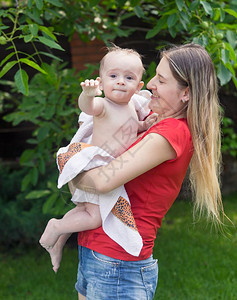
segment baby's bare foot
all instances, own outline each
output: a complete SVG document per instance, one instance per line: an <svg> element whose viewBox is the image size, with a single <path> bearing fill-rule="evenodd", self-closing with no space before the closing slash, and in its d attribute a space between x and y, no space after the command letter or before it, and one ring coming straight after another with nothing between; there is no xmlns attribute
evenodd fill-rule
<svg viewBox="0 0 237 300"><path fill-rule="evenodd" d="M46 250L48 251L50 255L51 261L53 268L53 269L56 274L60 266L60 264L62 257L62 247L56 243L52 249Z"/></svg>
<svg viewBox="0 0 237 300"><path fill-rule="evenodd" d="M57 227L58 220L56 219L51 219L48 223L43 234L42 235L39 242L41 245L43 247L48 251L53 248L58 239L60 235L58 232Z"/></svg>

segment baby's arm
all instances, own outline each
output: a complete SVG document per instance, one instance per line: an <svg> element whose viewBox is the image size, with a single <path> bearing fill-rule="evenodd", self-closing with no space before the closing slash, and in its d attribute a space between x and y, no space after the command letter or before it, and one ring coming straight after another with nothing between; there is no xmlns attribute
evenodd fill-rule
<svg viewBox="0 0 237 300"><path fill-rule="evenodd" d="M84 81L86 82L81 82L81 85L83 90L78 99L78 104L80 109L87 114L92 115L98 115L102 113L104 108L104 103L103 98L99 97L94 97L96 96L100 96L102 93L99 87L99 80L92 80L94 79L88 80L88 79Z"/></svg>

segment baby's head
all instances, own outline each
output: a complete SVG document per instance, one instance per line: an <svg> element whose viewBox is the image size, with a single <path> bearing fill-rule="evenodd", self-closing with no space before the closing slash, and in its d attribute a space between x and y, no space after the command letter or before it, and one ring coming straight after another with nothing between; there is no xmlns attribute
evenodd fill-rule
<svg viewBox="0 0 237 300"><path fill-rule="evenodd" d="M130 58L133 58L137 62L138 66L137 70L135 70L138 74L136 75L140 76L140 81L142 78L143 74L145 71L145 69L142 62L142 58L141 56L136 50L127 48L121 48L118 46L114 45L110 47L107 47L107 52L101 60L100 62L100 66L99 73L101 77L102 75L106 61L108 57L113 58L115 60L120 57L121 58L125 56L130 56ZM122 61L118 60L116 62L118 65L119 66L121 62Z"/></svg>
<svg viewBox="0 0 237 300"><path fill-rule="evenodd" d="M132 49L124 49L117 46L113 46L108 48L108 52L102 59L100 63L100 72L99 70L100 78L100 86L104 91L106 97L115 102L128 102L133 94L140 91L144 84L141 80L144 72L144 68L143 66L141 57L138 52Z"/></svg>

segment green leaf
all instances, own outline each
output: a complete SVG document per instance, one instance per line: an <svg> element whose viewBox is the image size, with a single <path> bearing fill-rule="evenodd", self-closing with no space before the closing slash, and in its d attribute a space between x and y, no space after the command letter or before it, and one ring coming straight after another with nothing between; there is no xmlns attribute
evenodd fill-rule
<svg viewBox="0 0 237 300"><path fill-rule="evenodd" d="M25 150L22 154L20 158L20 164L23 164L27 162L32 160L34 158L35 154L34 150L30 149L26 149L28 150Z"/></svg>
<svg viewBox="0 0 237 300"><path fill-rule="evenodd" d="M229 59L229 51L225 49L221 49L221 58L225 65L228 61Z"/></svg>
<svg viewBox="0 0 237 300"><path fill-rule="evenodd" d="M62 7L64 5L60 2L62 1L56 0L46 0L46 2L50 3L58 7Z"/></svg>
<svg viewBox="0 0 237 300"><path fill-rule="evenodd" d="M41 157L39 157L38 162L38 164L39 170L41 174L45 174L45 162L43 158Z"/></svg>
<svg viewBox="0 0 237 300"><path fill-rule="evenodd" d="M233 16L236 18L237 18L237 12L231 9L224 9L224 11Z"/></svg>
<svg viewBox="0 0 237 300"><path fill-rule="evenodd" d="M50 53L40 51L39 54L41 54L49 57L62 62L63 60L60 58Z"/></svg>
<svg viewBox="0 0 237 300"><path fill-rule="evenodd" d="M98 5L100 1L101 0L90 0L90 6L93 7ZM123 0L125 4L125 2L127 1Z"/></svg>
<svg viewBox="0 0 237 300"><path fill-rule="evenodd" d="M10 50L15 48L14 47L13 45L8 47L7 46L6 50Z"/></svg>
<svg viewBox="0 0 237 300"><path fill-rule="evenodd" d="M218 66L218 68L217 75L220 81L221 86L222 86L229 82L231 78L231 72L222 64L224 63L220 63Z"/></svg>
<svg viewBox="0 0 237 300"><path fill-rule="evenodd" d="M220 22L223 22L225 18L225 13L224 9L220 8Z"/></svg>
<svg viewBox="0 0 237 300"><path fill-rule="evenodd" d="M29 90L28 87L28 76L26 72L24 70L20 69L16 72L16 73L14 77L14 80L18 89L22 94L27 95L28 95Z"/></svg>
<svg viewBox="0 0 237 300"><path fill-rule="evenodd" d="M235 86L237 90L237 81L236 77L232 77L232 79L235 85Z"/></svg>
<svg viewBox="0 0 237 300"><path fill-rule="evenodd" d="M181 11L179 15L180 17L180 21L183 26L185 30L188 30L187 24L188 25L190 24L190 20L186 13L182 11L182 13Z"/></svg>
<svg viewBox="0 0 237 300"><path fill-rule="evenodd" d="M31 33L35 38L37 36L38 32L38 28L37 24L30 24L29 27Z"/></svg>
<svg viewBox="0 0 237 300"><path fill-rule="evenodd" d="M39 36L38 38L40 42L51 48L52 48L60 50L65 51L61 46L52 40L48 39L45 37L43 37Z"/></svg>
<svg viewBox="0 0 237 300"><path fill-rule="evenodd" d="M184 4L184 0L175 0L177 6L179 11L182 11L182 9L185 3Z"/></svg>
<svg viewBox="0 0 237 300"><path fill-rule="evenodd" d="M13 124L13 126L15 126L22 122L22 121L26 120L26 117L25 112L19 111L21 112L14 112L10 114L4 116L3 119L7 121L8 122L12 122Z"/></svg>
<svg viewBox="0 0 237 300"><path fill-rule="evenodd" d="M50 37L54 40L56 41L57 39L53 33L52 34L52 30L51 32L47 27L43 26L39 26L39 30L40 30Z"/></svg>
<svg viewBox="0 0 237 300"><path fill-rule="evenodd" d="M148 32L146 35L146 39L149 39L153 37L159 33L161 29L162 29L166 26L167 18L168 17L161 17L158 21L155 27L149 31Z"/></svg>
<svg viewBox="0 0 237 300"><path fill-rule="evenodd" d="M52 192L48 190L35 190L33 191L32 191L26 195L26 199L38 199L46 196L50 194Z"/></svg>
<svg viewBox="0 0 237 300"><path fill-rule="evenodd" d="M4 26L0 26L0 33L3 29L4 30L9 28L9 26L2 25Z"/></svg>
<svg viewBox="0 0 237 300"><path fill-rule="evenodd" d="M169 16L167 20L168 27L171 28L176 24L178 18L177 14L173 14Z"/></svg>
<svg viewBox="0 0 237 300"><path fill-rule="evenodd" d="M230 30L227 30L226 36L228 41L232 48L235 48L237 44L237 34L234 32Z"/></svg>
<svg viewBox="0 0 237 300"><path fill-rule="evenodd" d="M34 37L32 34L27 34L29 35L25 35L24 38L24 42L27 43L31 41Z"/></svg>
<svg viewBox="0 0 237 300"><path fill-rule="evenodd" d="M57 202L58 198L58 194L57 193L53 193L45 202L42 208L43 213L46 214L51 212L51 210L56 202Z"/></svg>
<svg viewBox="0 0 237 300"><path fill-rule="evenodd" d="M144 13L141 7L137 5L137 6L134 7L134 11L138 18L140 18L144 17Z"/></svg>
<svg viewBox="0 0 237 300"><path fill-rule="evenodd" d="M233 23L235 24L222 23L218 23L216 26L216 28L223 30L229 29L232 30L236 31L237 29L237 24Z"/></svg>
<svg viewBox="0 0 237 300"><path fill-rule="evenodd" d="M48 73L39 66L39 65L32 61L28 59L25 58L21 58L23 59L20 59L20 61L28 65L44 74L46 74Z"/></svg>
<svg viewBox="0 0 237 300"><path fill-rule="evenodd" d="M168 15L168 16L173 14L177 14L177 8L172 8L174 9L171 9L163 13L164 16Z"/></svg>
<svg viewBox="0 0 237 300"><path fill-rule="evenodd" d="M213 19L214 21L218 21L220 17L221 13L220 12L220 8L216 8L215 10L214 8L214 14Z"/></svg>
<svg viewBox="0 0 237 300"><path fill-rule="evenodd" d="M175 28L173 27L175 26L171 27L170 26L169 31L170 35L174 38L175 38L177 33Z"/></svg>
<svg viewBox="0 0 237 300"><path fill-rule="evenodd" d="M201 3L206 13L207 14L211 16L212 18L213 14L213 11L211 6L208 2L204 1L200 1L200 5Z"/></svg>
<svg viewBox="0 0 237 300"><path fill-rule="evenodd" d="M17 65L17 61L10 61L12 62L8 62L3 68L0 73L0 78L4 76L16 63Z"/></svg>
<svg viewBox="0 0 237 300"><path fill-rule="evenodd" d="M47 125L42 127L38 130L38 140L40 141L44 140L47 136L49 132L49 128Z"/></svg>
<svg viewBox="0 0 237 300"><path fill-rule="evenodd" d="M34 168L31 168L30 172L29 172L31 176L31 182L33 185L37 185L36 184L38 180L38 177L39 173L37 168L36 167L32 167Z"/></svg>
<svg viewBox="0 0 237 300"><path fill-rule="evenodd" d="M233 76L236 76L235 71L233 67L230 62L227 62L225 65L226 68L231 72Z"/></svg>
<svg viewBox="0 0 237 300"><path fill-rule="evenodd" d="M237 60L237 55L232 46L230 45L232 44L227 43L223 43L225 44L225 48L229 51L229 55L230 59L234 61L236 64Z"/></svg>
<svg viewBox="0 0 237 300"><path fill-rule="evenodd" d="M38 141L36 139L30 138L31 139L27 139L27 143L34 145L38 144Z"/></svg>
<svg viewBox="0 0 237 300"><path fill-rule="evenodd" d="M39 24L42 24L43 26L43 21L41 19L41 10L38 9L37 6L33 6L33 17L35 21Z"/></svg>
<svg viewBox="0 0 237 300"><path fill-rule="evenodd" d="M15 55L15 52L13 52L11 53L4 58L1 62L0 66L1 66L14 55Z"/></svg>
<svg viewBox="0 0 237 300"><path fill-rule="evenodd" d="M191 2L189 8L190 11L194 11L200 4L199 0L195 0Z"/></svg>
<svg viewBox="0 0 237 300"><path fill-rule="evenodd" d="M29 173L25 176L24 177L21 183L21 191L25 191L30 183L31 181L31 174Z"/></svg>
<svg viewBox="0 0 237 300"><path fill-rule="evenodd" d="M48 105L45 112L45 118L46 120L50 120L53 116L55 113L55 106L53 105Z"/></svg>
<svg viewBox="0 0 237 300"><path fill-rule="evenodd" d="M37 0L35 1L36 3L36 7L40 10L42 10L43 6L43 0Z"/></svg>
<svg viewBox="0 0 237 300"><path fill-rule="evenodd" d="M26 15L27 16L34 21L39 24L42 24L43 26L43 22L40 18L40 15L38 10L37 7L33 7L33 14L28 10L27 9L25 13Z"/></svg>
<svg viewBox="0 0 237 300"><path fill-rule="evenodd" d="M32 8L32 0L28 0L27 2L27 6L28 8Z"/></svg>
<svg viewBox="0 0 237 300"><path fill-rule="evenodd" d="M138 0L131 0L130 2L132 7L138 6L140 1Z"/></svg>

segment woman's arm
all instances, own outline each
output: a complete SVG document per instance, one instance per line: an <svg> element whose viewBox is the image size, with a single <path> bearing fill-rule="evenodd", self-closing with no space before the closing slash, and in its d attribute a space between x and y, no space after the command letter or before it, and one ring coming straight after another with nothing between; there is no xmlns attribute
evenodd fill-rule
<svg viewBox="0 0 237 300"><path fill-rule="evenodd" d="M173 159L176 157L176 153L168 141L161 135L154 133L150 133L143 139L141 141L105 166L100 167L90 170L79 175L73 180L73 184L78 188L91 192L100 194L101 193L106 193L124 184L138 176L144 173L167 160Z"/></svg>

